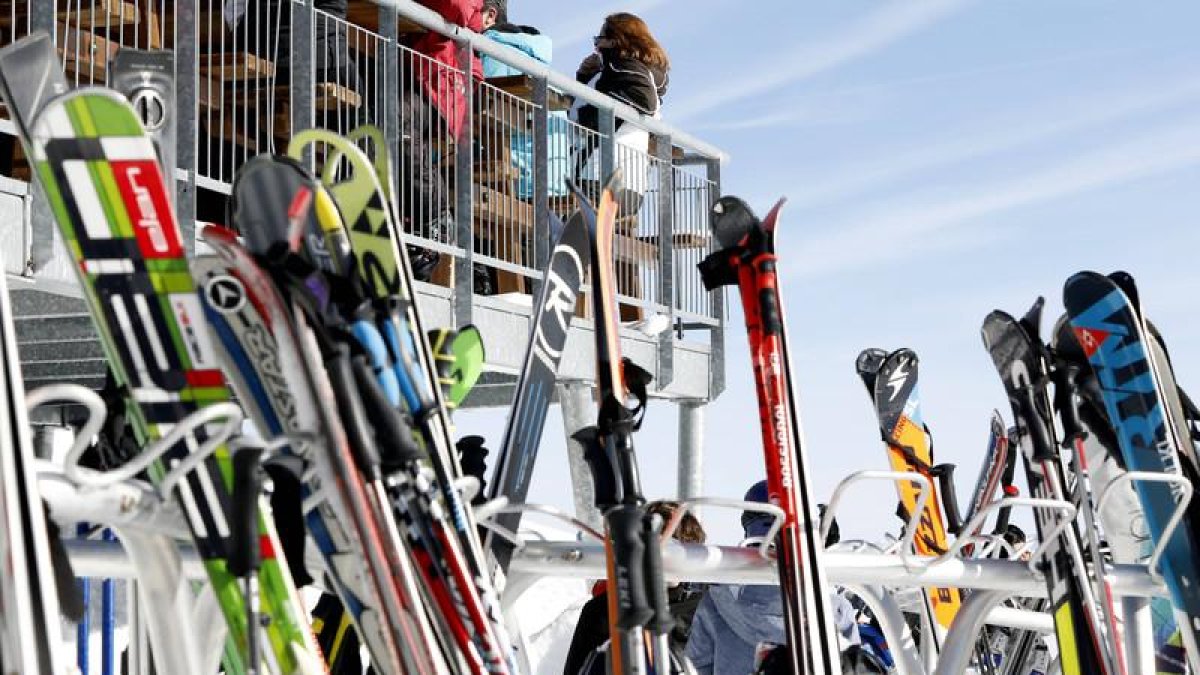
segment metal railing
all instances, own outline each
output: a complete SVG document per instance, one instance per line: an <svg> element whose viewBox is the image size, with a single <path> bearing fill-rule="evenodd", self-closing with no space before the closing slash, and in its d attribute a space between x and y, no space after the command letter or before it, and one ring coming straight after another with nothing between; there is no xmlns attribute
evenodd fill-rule
<svg viewBox="0 0 1200 675"><path fill-rule="evenodd" d="M618 166L627 178L614 254L622 319L633 320L664 314L678 330L665 332L667 339L691 329L720 330L720 306L701 286L694 266L710 249L706 212L719 193L719 151L658 120L651 119L514 50L443 20L416 2L388 0L377 5L351 0L347 16L333 16L299 0L10 0L0 4L0 45L36 30L52 30L69 78L76 85L105 83L109 63L122 46L176 51L181 221L222 221L233 175L250 156L281 151L294 130L320 126L343 134L366 122L381 127L395 157L396 195L409 244L442 255L429 281L453 288L456 319L468 321L475 293L533 293L550 252L550 214L565 217L574 209L563 179L572 178L595 196L602 177ZM426 30L449 37L457 50L459 68L433 60L408 45ZM467 78L464 67L479 54L507 66L514 76L482 81ZM598 129L585 128L567 118L572 102L594 104L600 111ZM18 156L3 173L27 181L28 171ZM425 86L430 79L459 94L432 98Z"/></svg>

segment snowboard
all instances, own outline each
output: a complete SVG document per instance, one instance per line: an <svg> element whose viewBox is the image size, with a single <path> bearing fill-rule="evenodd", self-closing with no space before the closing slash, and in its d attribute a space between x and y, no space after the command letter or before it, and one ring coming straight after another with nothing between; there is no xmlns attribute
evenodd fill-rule
<svg viewBox="0 0 1200 675"><path fill-rule="evenodd" d="M495 466L488 498L506 497L510 503L524 503L527 496L548 410L553 396L558 369L576 308L578 295L590 263L587 224L581 212L576 212L567 222L552 252L532 317L533 325ZM513 550L512 543L489 531L484 541L485 547L492 552L501 573L507 572ZM495 524L512 532L518 532L521 518L519 513L496 515Z"/></svg>

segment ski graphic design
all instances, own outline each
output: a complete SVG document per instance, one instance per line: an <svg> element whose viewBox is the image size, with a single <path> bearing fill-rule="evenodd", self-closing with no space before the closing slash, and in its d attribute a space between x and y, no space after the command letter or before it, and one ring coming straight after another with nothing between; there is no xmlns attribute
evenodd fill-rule
<svg viewBox="0 0 1200 675"><path fill-rule="evenodd" d="M981 333L985 345L1001 378L1013 409L1026 469L1026 478L1032 497L1067 501L1068 494L1054 435L1053 414L1045 388L1049 375L1043 347L1038 336L1042 302L1040 297L1026 317L1019 322L1007 313L997 310L986 316ZM1109 649L1114 644L1104 635L1097 603L1082 555L1085 546L1073 521L1058 536L1048 542L1044 539L1060 524L1061 514L1038 508L1035 512L1036 525L1042 544L1042 562L1064 675L1087 673L1121 673L1119 659Z"/></svg>
<svg viewBox="0 0 1200 675"><path fill-rule="evenodd" d="M824 543L818 540L816 500L813 493L794 384L782 294L777 273L776 236L783 199L760 221L745 202L735 197L721 197L712 209L712 231L722 249L706 258L699 266L704 284L710 291L730 284L739 286L755 378L770 501L783 509L786 515L776 546L792 672L813 675L840 673L840 660L821 560Z"/></svg>
<svg viewBox="0 0 1200 675"><path fill-rule="evenodd" d="M570 326L575 313L579 290L590 264L587 224L582 212L576 212L567 222L553 250L532 318L534 326L528 344L490 486L489 498L506 497L512 503L524 503L527 497L535 462ZM501 572L507 572L513 550L511 543L489 531L484 541L485 547L491 551ZM519 530L521 515L516 513L496 515L495 524L512 532Z"/></svg>
<svg viewBox="0 0 1200 675"><path fill-rule="evenodd" d="M29 152L72 257L116 379L129 390L131 419L144 444L159 438L183 418L205 406L231 398L211 344L200 302L189 271L155 151L129 104L117 94L103 89L80 89L49 102L32 125ZM180 482L177 495L229 627L236 668L260 668L246 662L251 636L246 621L246 597L226 567L231 553L230 537L232 464L229 451L223 447ZM279 541L269 520L260 515L257 520L263 558L258 577L266 623L266 659L274 670L302 673L312 668L317 649L291 578L275 556ZM200 429L166 453L150 472L156 482L204 442L207 434Z"/></svg>
<svg viewBox="0 0 1200 675"><path fill-rule="evenodd" d="M1164 404L1163 376L1151 355L1144 322L1128 296L1114 280L1094 272L1081 272L1069 278L1064 289L1064 301L1074 333L1096 376L1127 470L1184 475L1195 485L1198 478L1189 447L1185 448ZM1200 544L1195 533L1197 503L1194 499L1179 527L1169 534L1160 567L1174 606L1183 644L1193 668L1200 668L1200 573L1195 562L1200 559ZM1154 542L1159 542L1181 496L1176 485L1140 482L1135 485Z"/></svg>

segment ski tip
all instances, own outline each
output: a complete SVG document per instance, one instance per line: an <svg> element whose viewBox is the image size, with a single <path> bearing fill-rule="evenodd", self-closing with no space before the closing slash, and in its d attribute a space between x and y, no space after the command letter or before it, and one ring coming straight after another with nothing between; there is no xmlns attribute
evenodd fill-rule
<svg viewBox="0 0 1200 675"><path fill-rule="evenodd" d="M603 191L607 192L614 195L622 189L624 185L624 171L621 167L617 167L609 177L603 187Z"/></svg>
<svg viewBox="0 0 1200 675"><path fill-rule="evenodd" d="M762 221L762 226L763 230L769 233L775 233L782 210L787 201L787 197L781 197L772 207Z"/></svg>
<svg viewBox="0 0 1200 675"><path fill-rule="evenodd" d="M861 351L856 360L856 369L860 374L867 373L876 374L888 355L888 351L877 348L868 348Z"/></svg>

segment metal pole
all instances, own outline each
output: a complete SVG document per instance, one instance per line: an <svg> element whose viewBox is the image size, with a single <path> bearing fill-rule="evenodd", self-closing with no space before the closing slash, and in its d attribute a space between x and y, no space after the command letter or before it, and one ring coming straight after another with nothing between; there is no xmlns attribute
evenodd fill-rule
<svg viewBox="0 0 1200 675"><path fill-rule="evenodd" d="M1154 673L1156 668L1155 649L1149 599L1144 597L1127 596L1122 599L1123 625L1127 670L1131 673Z"/></svg>
<svg viewBox="0 0 1200 675"><path fill-rule="evenodd" d="M77 663L82 675L88 675L90 662L90 641L91 587L90 578L81 576L76 580L83 599L83 615L77 626L76 639L77 637L76 652ZM86 539L88 528L87 523L78 523L77 528L77 538Z"/></svg>
<svg viewBox="0 0 1200 675"><path fill-rule="evenodd" d="M303 0L299 2L292 0L280 0L290 3L291 39L290 76L290 131L292 135L315 126L315 64L313 27L314 21L314 9L313 0ZM311 160L311 150L306 150L306 159Z"/></svg>
<svg viewBox="0 0 1200 675"><path fill-rule="evenodd" d="M710 294L710 311L717 324L710 331L710 383L709 400L715 400L724 390L726 385L725 368L725 290L718 289ZM709 208L719 198L721 190L721 168L720 161L715 159L707 161L707 177L711 184L709 199Z"/></svg>
<svg viewBox="0 0 1200 675"><path fill-rule="evenodd" d="M455 137L455 204L456 244L461 250L461 257L456 257L454 264L454 291L453 304L454 326L460 328L472 323L474 285L473 176L474 98L473 60L474 52L469 42L460 42L458 60L464 83L462 100L464 108L461 124Z"/></svg>
<svg viewBox="0 0 1200 675"><path fill-rule="evenodd" d="M664 331L658 335L658 360L657 387L664 390L673 380L673 363L675 332L675 309L677 302L675 294L674 243L674 202L675 192L671 136L658 134L655 138L658 175L658 198L657 202L658 228L658 303L666 314L672 329Z"/></svg>
<svg viewBox="0 0 1200 675"><path fill-rule="evenodd" d="M549 228L549 114L549 95L548 84L544 78L535 78L533 82L532 102L533 106L533 170L534 186L533 201L534 213L533 236L531 244L534 269L544 270L548 267L551 249L553 245ZM535 280L531 289L532 297L539 297L542 280Z"/></svg>
<svg viewBox="0 0 1200 675"><path fill-rule="evenodd" d="M581 382L568 382L559 385L559 398L565 430L568 456L576 516L581 520L598 529L603 528L601 516L595 504L594 486L590 470L584 458L584 447L572 438L575 433L593 423L595 416L591 386Z"/></svg>
<svg viewBox="0 0 1200 675"><path fill-rule="evenodd" d="M184 179L178 182L172 168L167 178L175 188L175 202L180 231L186 253L190 258L195 252L196 227L195 222L197 194L196 178L198 147L198 112L199 68L197 2L185 1L175 3L175 32L174 42L175 94L176 110L167 113L175 116L176 141L174 151L176 166L184 172Z"/></svg>
<svg viewBox="0 0 1200 675"><path fill-rule="evenodd" d="M678 494L681 499L690 499L703 495L703 467L704 403L696 401L681 401L679 405L679 440L677 486Z"/></svg>
<svg viewBox="0 0 1200 675"><path fill-rule="evenodd" d="M101 606L101 620L102 624L101 633L101 675L115 675L115 580L111 578L104 578L101 584L102 589ZM101 535L104 542L115 542L115 537L112 531L106 527Z"/></svg>

